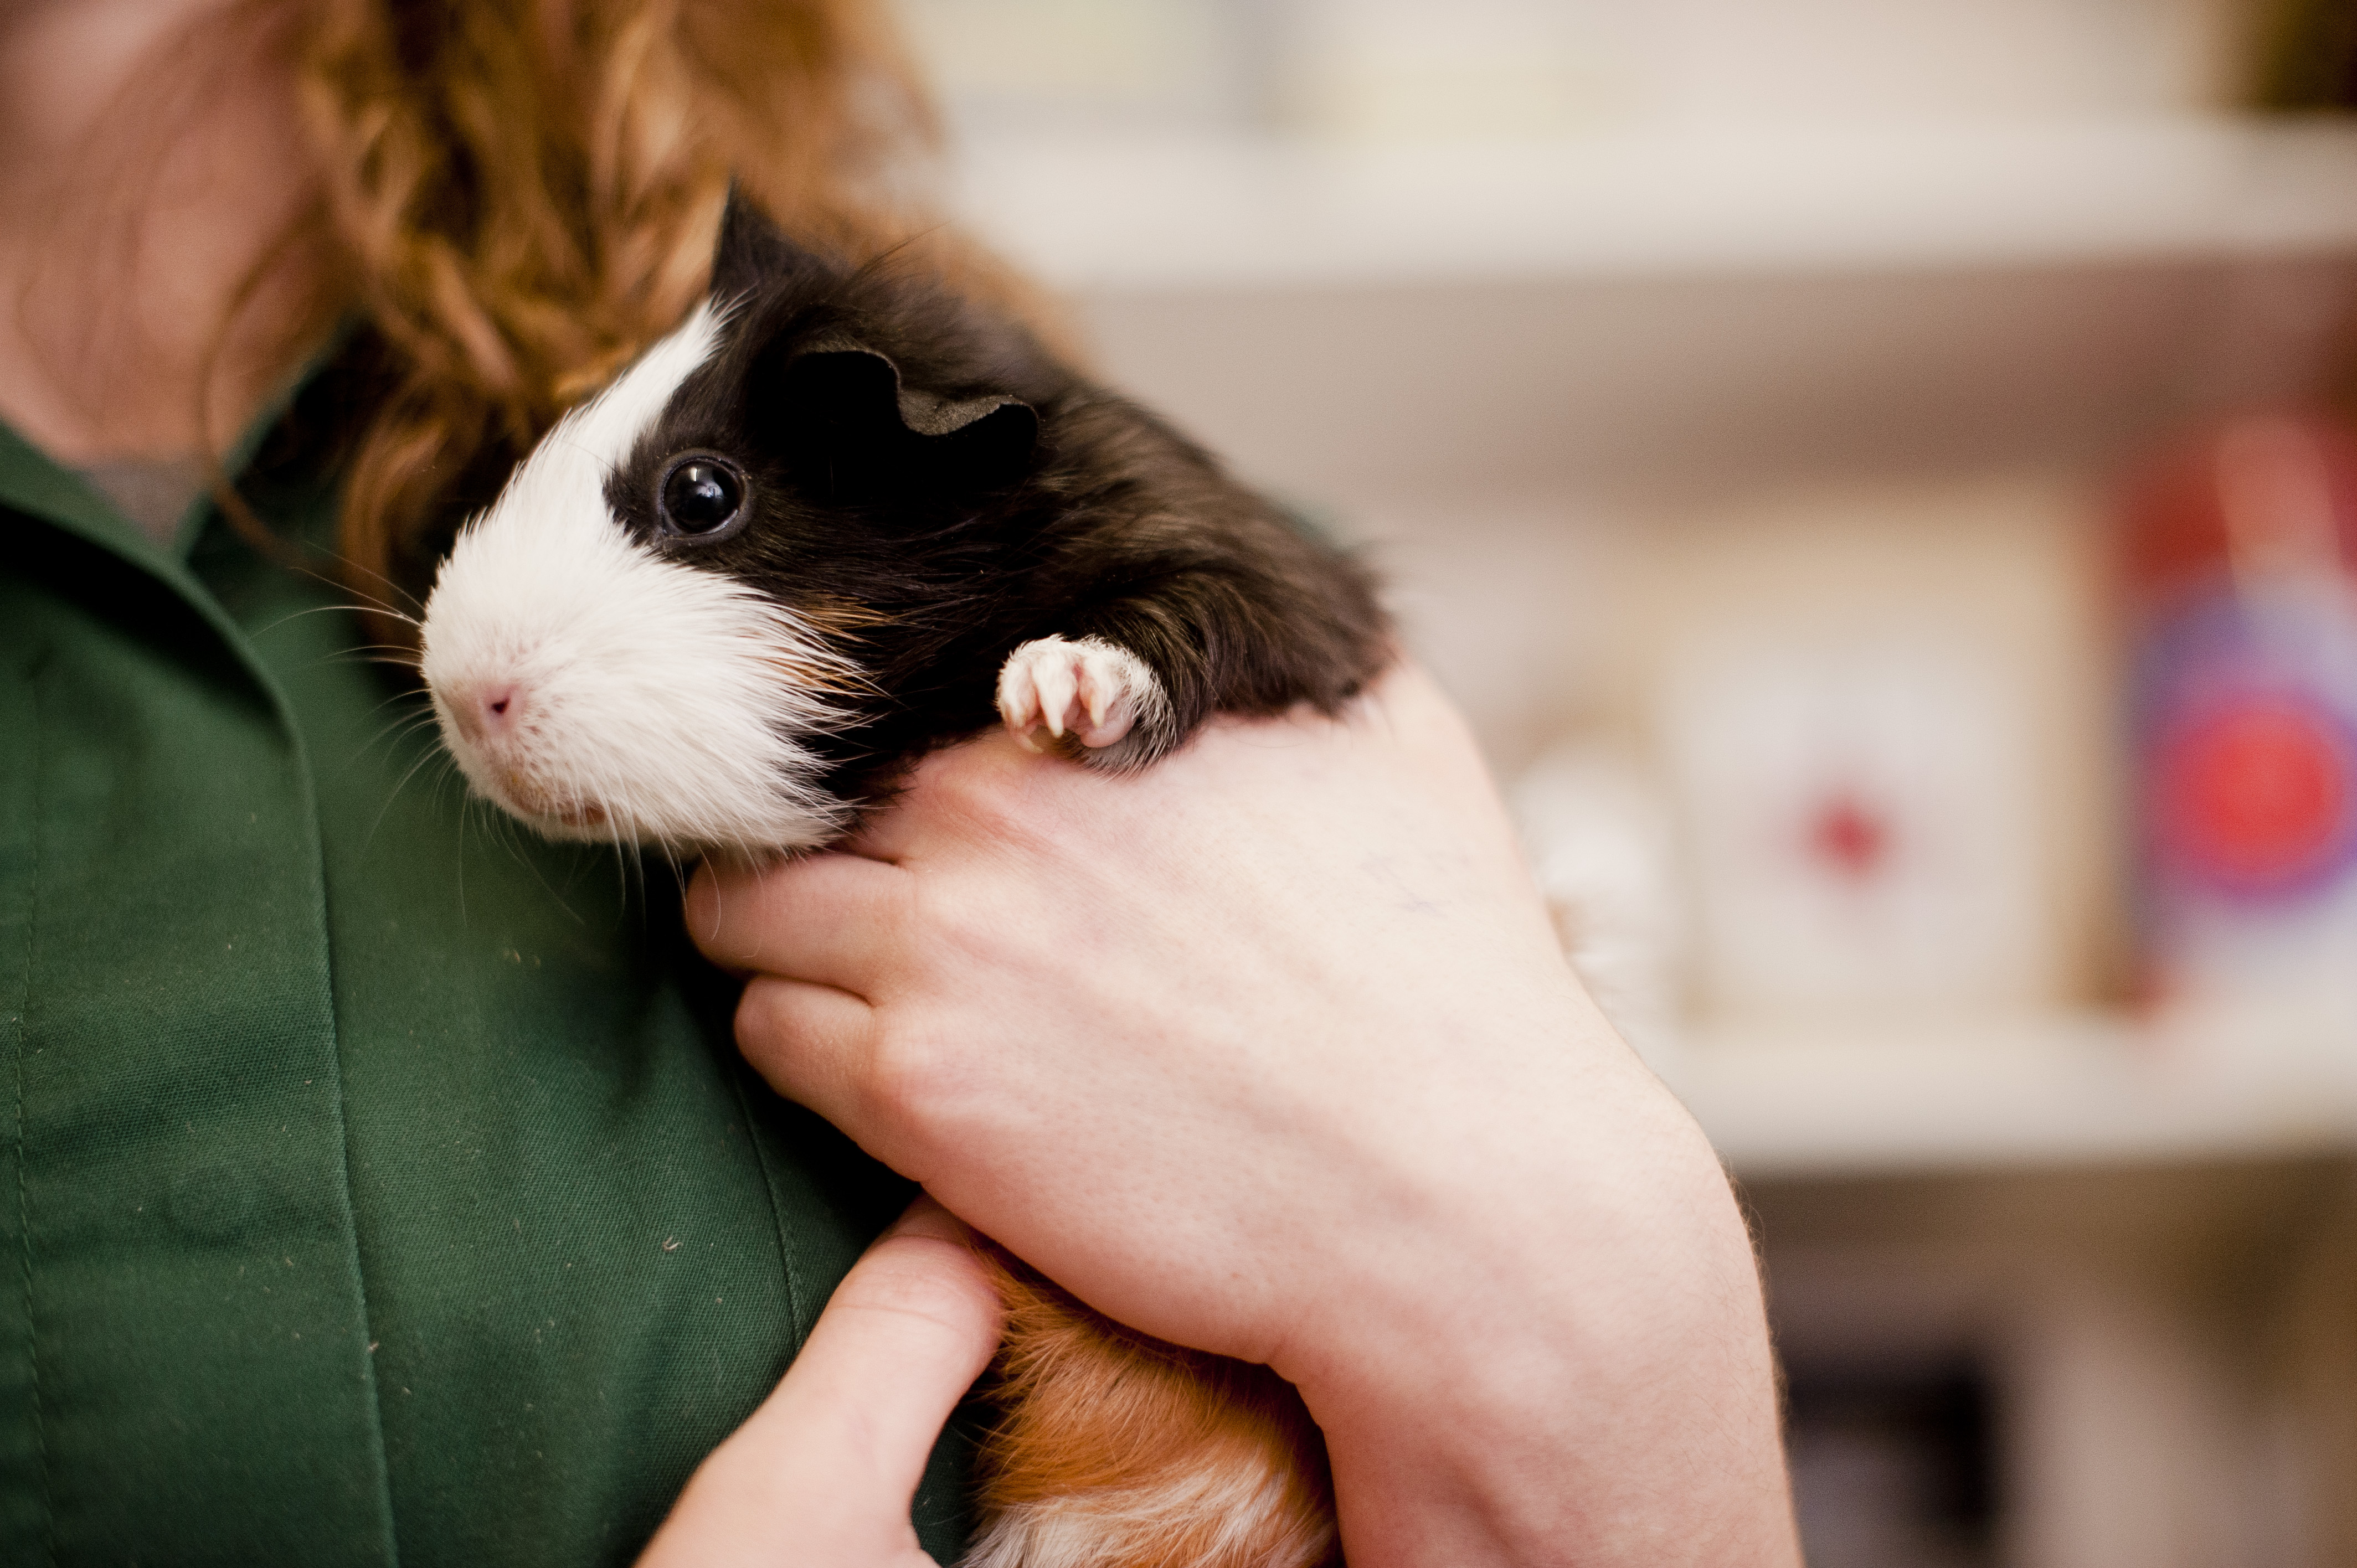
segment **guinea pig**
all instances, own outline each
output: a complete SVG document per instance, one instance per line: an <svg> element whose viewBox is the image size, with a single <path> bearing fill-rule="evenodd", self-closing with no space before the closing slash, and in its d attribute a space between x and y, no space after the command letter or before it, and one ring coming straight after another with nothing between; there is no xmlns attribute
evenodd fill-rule
<svg viewBox="0 0 2357 1568"><path fill-rule="evenodd" d="M792 244L750 206L733 200L720 234L710 300L537 445L492 505L457 538L426 607L421 665L449 747L476 790L552 837L753 854L813 848L840 835L895 771L923 752L1002 721L1027 741L1040 730L1086 765L1134 769L1167 754L1213 712L1272 714L1305 702L1331 713L1389 659L1390 633L1366 575L1345 555L1310 538L1157 418L1055 362L1021 328L883 264L851 270Z"/></svg>
<svg viewBox="0 0 2357 1568"><path fill-rule="evenodd" d="M1157 418L1061 365L1017 324L891 264L847 265L792 243L749 204L731 199L705 303L536 446L490 507L465 527L439 574L424 618L422 669L448 746L476 791L551 837L752 857L818 847L845 833L917 757L996 724L1092 768L1138 769L1180 746L1211 714L1340 708L1392 658L1392 634L1366 572L1308 534ZM1105 1320L1009 1260L1001 1260L1011 1319L995 1384L1005 1415L982 1455L980 1533L966 1568L1301 1568L1339 1560L1322 1442L1290 1387L1265 1369L1157 1343Z"/></svg>

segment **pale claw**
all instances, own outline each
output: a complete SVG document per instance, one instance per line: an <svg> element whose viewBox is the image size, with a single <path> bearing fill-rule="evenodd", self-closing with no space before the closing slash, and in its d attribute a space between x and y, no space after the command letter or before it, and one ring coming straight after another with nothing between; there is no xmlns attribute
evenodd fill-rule
<svg viewBox="0 0 2357 1568"><path fill-rule="evenodd" d="M1039 750L1030 732L1043 725L1059 739L1069 730L1081 745L1092 750L1113 746L1129 734L1143 714L1161 704L1161 691L1151 671L1132 653L1098 639L1047 638L1022 645L1009 658L998 682L998 705L1006 726L1028 749Z"/></svg>
<svg viewBox="0 0 2357 1568"><path fill-rule="evenodd" d="M1011 657L1002 671L998 685L998 704L1004 724L1024 748L1038 754L1041 749L1032 738L1031 731L1041 720L1041 703L1033 671L1029 662Z"/></svg>
<svg viewBox="0 0 2357 1568"><path fill-rule="evenodd" d="M1078 682L1074 660L1064 657L1045 657L1034 663L1032 678L1038 689L1040 717L1054 736L1061 738L1076 693Z"/></svg>

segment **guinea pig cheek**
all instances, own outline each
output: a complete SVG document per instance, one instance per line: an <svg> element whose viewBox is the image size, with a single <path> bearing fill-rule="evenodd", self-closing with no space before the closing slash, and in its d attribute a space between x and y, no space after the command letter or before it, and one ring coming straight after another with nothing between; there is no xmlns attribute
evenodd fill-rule
<svg viewBox="0 0 2357 1568"><path fill-rule="evenodd" d="M551 838L660 843L686 853L724 847L753 851L807 847L839 832L845 807L815 784L821 767L801 740L835 719L818 681L788 678L827 662L824 643L781 608L728 579L632 549L598 592L561 592L527 606L511 576L493 596L460 569L446 575L429 611L425 671L448 746L477 791Z"/></svg>

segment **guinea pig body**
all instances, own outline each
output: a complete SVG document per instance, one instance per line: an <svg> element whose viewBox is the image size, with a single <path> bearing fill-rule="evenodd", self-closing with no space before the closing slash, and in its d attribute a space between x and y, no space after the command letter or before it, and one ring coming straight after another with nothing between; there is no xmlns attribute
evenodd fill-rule
<svg viewBox="0 0 2357 1568"><path fill-rule="evenodd" d="M1332 712L1389 658L1388 629L1363 572L1314 541L1151 415L1057 364L1024 332L918 280L829 264L732 202L708 303L538 445L491 508L463 532L437 580L424 625L423 669L451 749L478 791L552 835L753 854L814 847L838 835L891 773L919 754L1002 720L1026 737L1043 727L1092 766L1134 768L1167 753L1213 712L1273 713L1304 701Z"/></svg>
<svg viewBox="0 0 2357 1568"><path fill-rule="evenodd" d="M426 608L422 666L449 747L477 791L552 837L749 856L809 849L838 837L923 752L1002 722L1028 742L1043 728L1070 757L1108 770L1142 768L1180 744L1211 713L1339 707L1391 658L1389 630L1363 572L1308 537L1153 416L1060 367L1021 330L916 279L830 264L732 201L706 305L545 437L452 549ZM996 1369L1005 1418L982 1454L981 1532L966 1568L1306 1568L1339 1561L1322 1443L1293 1390L1267 1370L1144 1339L1013 1264L1003 1274L1011 1327Z"/></svg>

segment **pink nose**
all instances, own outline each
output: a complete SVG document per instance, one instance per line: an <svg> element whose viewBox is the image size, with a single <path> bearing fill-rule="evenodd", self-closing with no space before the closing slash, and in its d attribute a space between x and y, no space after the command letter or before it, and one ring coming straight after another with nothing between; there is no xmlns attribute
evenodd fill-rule
<svg viewBox="0 0 2357 1568"><path fill-rule="evenodd" d="M521 693L512 682L480 688L465 688L448 693L445 698L452 716L463 736L478 745L504 734L514 725L522 711Z"/></svg>

